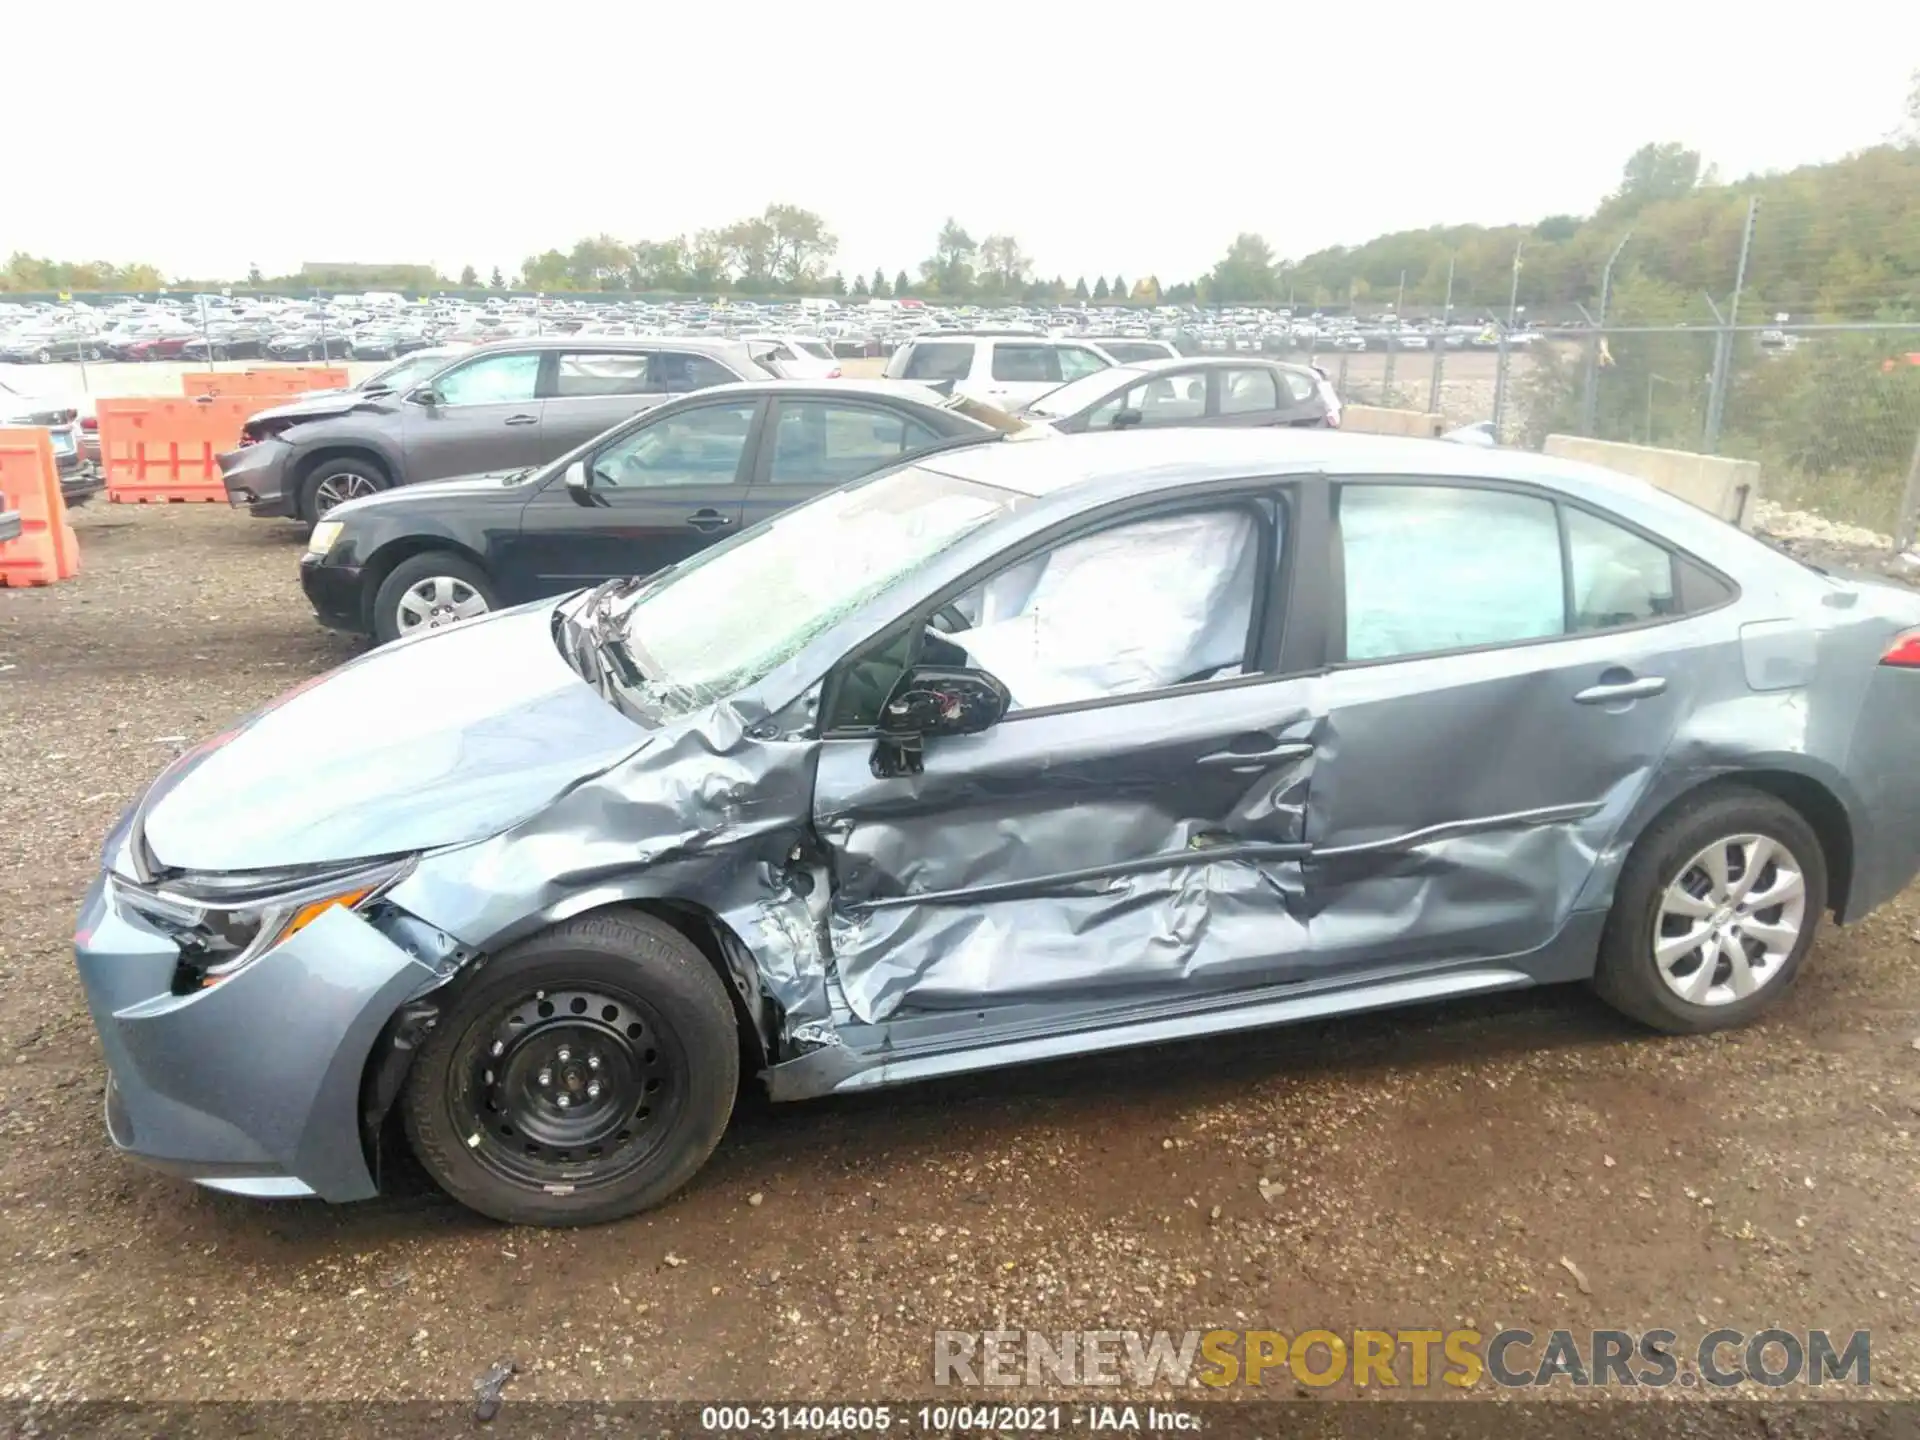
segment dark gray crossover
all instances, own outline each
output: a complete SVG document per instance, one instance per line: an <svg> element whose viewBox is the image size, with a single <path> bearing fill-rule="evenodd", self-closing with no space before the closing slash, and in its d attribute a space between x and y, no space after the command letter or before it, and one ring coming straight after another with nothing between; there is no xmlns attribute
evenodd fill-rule
<svg viewBox="0 0 1920 1440"><path fill-rule="evenodd" d="M1895 586L1822 574L1635 480L1531 455L1302 430L1170 431L975 445L915 458L785 511L647 581L618 581L398 642L310 682L175 761L113 831L77 924L77 959L108 1064L107 1127L124 1150L205 1184L249 1195L371 1196L383 1134L399 1129L447 1192L492 1217L551 1225L606 1220L660 1201L695 1174L726 1128L744 1063L782 1101L1118 1047L1552 982L1587 980L1624 1012L1671 1032L1745 1023L1789 990L1824 911L1851 922L1891 898L1920 864L1920 597Z"/></svg>
<svg viewBox="0 0 1920 1440"><path fill-rule="evenodd" d="M218 457L230 503L257 516L317 521L337 504L401 485L488 470L522 469L552 460L635 413L709 385L774 377L741 342L690 337L632 339L578 335L500 342L444 357L440 365L392 366L393 383L376 388L320 392L256 413L245 422L239 447Z"/></svg>

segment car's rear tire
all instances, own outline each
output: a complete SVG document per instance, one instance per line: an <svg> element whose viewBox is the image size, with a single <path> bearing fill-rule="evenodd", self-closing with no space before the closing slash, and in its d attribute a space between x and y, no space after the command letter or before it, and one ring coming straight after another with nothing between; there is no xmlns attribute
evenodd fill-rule
<svg viewBox="0 0 1920 1440"><path fill-rule="evenodd" d="M1593 987L1616 1009L1654 1028L1672 1033L1699 1033L1744 1025L1770 1008L1791 988L1827 904L1827 870L1818 836L1800 813L1776 797L1748 787L1730 785L1716 788L1656 823L1635 845L1623 869L1601 943Z"/></svg>
<svg viewBox="0 0 1920 1440"><path fill-rule="evenodd" d="M497 598L489 576L475 563L447 550L431 550L400 561L382 582L375 595L372 608L373 636L382 645L422 629L438 629L497 609Z"/></svg>
<svg viewBox="0 0 1920 1440"><path fill-rule="evenodd" d="M300 519L311 526L335 506L349 499L361 498L389 488L391 481L383 469L373 461L352 455L325 458L311 467L301 480L298 497Z"/></svg>
<svg viewBox="0 0 1920 1440"><path fill-rule="evenodd" d="M720 978L692 943L661 920L627 910L578 917L523 941L482 965L440 1018L413 1065L401 1102L403 1122L415 1154L442 1190L466 1206L502 1222L546 1226L585 1225L622 1218L664 1201L695 1174L715 1148L731 1116L739 1078L738 1032L731 1003Z"/></svg>

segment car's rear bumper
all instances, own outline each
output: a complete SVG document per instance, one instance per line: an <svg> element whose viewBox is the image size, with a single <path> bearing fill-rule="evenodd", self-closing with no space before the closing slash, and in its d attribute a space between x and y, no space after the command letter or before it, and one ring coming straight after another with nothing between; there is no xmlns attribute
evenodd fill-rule
<svg viewBox="0 0 1920 1440"><path fill-rule="evenodd" d="M300 568L301 586L321 623L331 628L358 634L367 634L365 596L363 592L363 572L359 566L329 565L322 558L309 553L302 557Z"/></svg>
<svg viewBox="0 0 1920 1440"><path fill-rule="evenodd" d="M216 986L180 996L172 992L179 947L120 903L105 875L96 879L83 901L75 942L78 968L109 1071L105 1110L110 1138L121 1151L158 1168L221 1189L258 1196L315 1194L332 1201L364 1199L377 1193L358 1112L366 1063L385 1025L406 999L435 985L437 976L357 915L337 907Z"/></svg>
<svg viewBox="0 0 1920 1440"><path fill-rule="evenodd" d="M290 493L289 447L281 441L270 438L217 456L231 506L247 508L255 518L297 518L297 498Z"/></svg>

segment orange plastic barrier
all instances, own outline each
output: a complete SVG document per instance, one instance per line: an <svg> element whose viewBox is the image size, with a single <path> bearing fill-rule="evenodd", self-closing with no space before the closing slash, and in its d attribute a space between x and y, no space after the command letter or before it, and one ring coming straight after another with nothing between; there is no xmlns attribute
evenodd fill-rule
<svg viewBox="0 0 1920 1440"><path fill-rule="evenodd" d="M0 493L6 496L6 507L20 511L23 532L17 538L0 543L0 586L39 586L70 578L79 572L79 549L75 533L67 517L48 431L35 428L0 428Z"/></svg>
<svg viewBox="0 0 1920 1440"><path fill-rule="evenodd" d="M228 499L216 456L238 447L242 425L250 414L261 408L257 397L200 397L189 399L102 399L95 404L109 501L119 503L196 501L219 502Z"/></svg>
<svg viewBox="0 0 1920 1440"><path fill-rule="evenodd" d="M211 396L284 397L319 390L345 388L349 382L346 370L341 367L311 366L288 366L232 372L188 372L182 375L183 392L190 397Z"/></svg>

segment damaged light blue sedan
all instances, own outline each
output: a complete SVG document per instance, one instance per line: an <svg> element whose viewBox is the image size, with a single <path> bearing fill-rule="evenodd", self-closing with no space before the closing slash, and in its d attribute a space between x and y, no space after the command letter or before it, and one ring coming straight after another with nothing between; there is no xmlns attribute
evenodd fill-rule
<svg viewBox="0 0 1920 1440"><path fill-rule="evenodd" d="M533 1225L602 1222L662 1201L698 1171L726 1128L744 1064L782 1101L1060 1056L1553 982L1587 980L1624 1013L1669 1032L1746 1023L1790 989L1824 911L1849 922L1891 898L1920 868L1920 596L1816 571L1635 480L1530 455L1320 432L1173 430L977 444L833 489L677 567L384 647L306 685L178 759L114 830L78 923L77 959L110 1070L106 1124L123 1150L206 1185L246 1195L357 1199L377 1193L382 1133L403 1134L444 1190L485 1215Z"/></svg>

